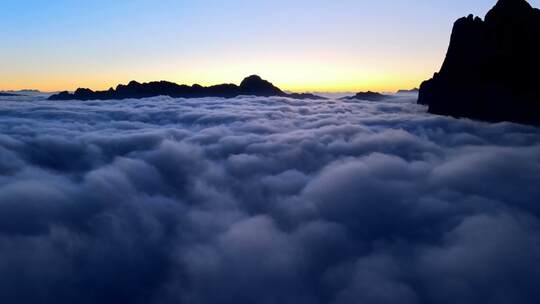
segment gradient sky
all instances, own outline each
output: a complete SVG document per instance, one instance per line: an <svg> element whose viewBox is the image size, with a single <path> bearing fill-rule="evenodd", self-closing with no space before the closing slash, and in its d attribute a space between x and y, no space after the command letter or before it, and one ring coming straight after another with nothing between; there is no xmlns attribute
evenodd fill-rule
<svg viewBox="0 0 540 304"><path fill-rule="evenodd" d="M415 87L439 68L445 54L453 21L457 18L472 13L483 16L496 0L342 0L338 1L318 0L200 0L196 1L172 0L94 0L90 1L68 0L3 0L0 12L0 89L35 88L48 91L89 87L95 89L103 89L134 79L139 81L166 80L189 84L198 83L205 85L227 82L237 83L250 74L258 74L284 89L295 91L355 91L369 89L386 91ZM533 6L540 7L540 0L529 1Z"/></svg>

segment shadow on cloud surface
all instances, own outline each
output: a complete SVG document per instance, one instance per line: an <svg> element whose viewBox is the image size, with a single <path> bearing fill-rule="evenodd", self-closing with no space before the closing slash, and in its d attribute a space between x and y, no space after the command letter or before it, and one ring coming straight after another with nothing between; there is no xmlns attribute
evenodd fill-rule
<svg viewBox="0 0 540 304"><path fill-rule="evenodd" d="M195 99L186 100L161 97L142 100L91 102L51 102L37 99L1 101L0 118L0 300L5 303L355 303L537 303L540 298L540 187L540 130L513 124L488 124L429 115L409 97L383 102L301 101L281 98Z"/></svg>

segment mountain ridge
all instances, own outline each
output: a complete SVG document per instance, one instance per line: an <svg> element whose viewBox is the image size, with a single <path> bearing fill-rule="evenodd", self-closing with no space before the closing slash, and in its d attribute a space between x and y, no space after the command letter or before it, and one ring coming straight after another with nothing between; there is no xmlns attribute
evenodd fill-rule
<svg viewBox="0 0 540 304"><path fill-rule="evenodd" d="M276 96L277 97L286 97L298 99L327 99L313 94L303 93L286 93L271 83L256 75L251 75L243 80L240 85L230 84L220 84L206 87L196 84L191 86L179 84L167 81L156 81L144 83L140 83L136 81L132 81L125 85L121 84L114 88L104 91L95 91L85 88L79 88L73 94L66 91L50 96L48 100L111 100L136 99L160 96L168 96L176 98L196 98L211 97L232 98L244 95L248 95L266 97Z"/></svg>
<svg viewBox="0 0 540 304"><path fill-rule="evenodd" d="M364 92L360 92L356 93L357 94L353 96L349 96L341 98L341 100L356 100L375 101L380 101L386 99L391 98L394 96L382 94L378 92L368 91Z"/></svg>

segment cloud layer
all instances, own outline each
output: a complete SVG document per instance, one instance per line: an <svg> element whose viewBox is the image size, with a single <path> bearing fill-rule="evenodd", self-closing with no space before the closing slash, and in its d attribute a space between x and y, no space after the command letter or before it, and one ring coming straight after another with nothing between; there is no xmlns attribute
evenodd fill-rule
<svg viewBox="0 0 540 304"><path fill-rule="evenodd" d="M0 114L0 302L5 303L270 303L313 304L384 303L538 303L540 298L540 138L539 129L512 124L488 124L429 115L409 97L383 102L301 101L283 98L187 99L159 98L140 100L89 102L49 102L38 98L1 100Z"/></svg>

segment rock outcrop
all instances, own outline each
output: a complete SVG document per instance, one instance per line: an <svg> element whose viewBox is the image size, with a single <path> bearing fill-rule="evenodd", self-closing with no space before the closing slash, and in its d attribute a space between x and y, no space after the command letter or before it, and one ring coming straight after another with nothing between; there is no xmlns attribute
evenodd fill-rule
<svg viewBox="0 0 540 304"><path fill-rule="evenodd" d="M430 113L458 117L462 117L493 122L509 121L526 124L540 124L540 84L538 76L540 69L540 10L533 8L526 0L499 0L495 7L488 12L484 19L471 15L457 20L454 26L446 58L439 72L431 79L424 82L420 87L418 103L428 105Z"/></svg>
<svg viewBox="0 0 540 304"><path fill-rule="evenodd" d="M405 89L399 90L395 93L398 94L418 94L419 90L418 88L415 88L411 89Z"/></svg>
<svg viewBox="0 0 540 304"><path fill-rule="evenodd" d="M342 100L356 100L375 101L379 101L393 97L389 95L385 95L377 92L368 91L366 92L360 92L353 96L347 97L343 97Z"/></svg>
<svg viewBox="0 0 540 304"><path fill-rule="evenodd" d="M175 83L163 81L158 82L140 83L133 81L126 85L118 85L115 90L112 88L106 91L94 91L89 89L81 88L77 89L73 94L66 91L49 97L50 100L115 100L133 98L135 99L159 96L167 96L179 98L192 98L215 97L231 98L243 95L261 96L268 97L272 96L285 97L300 99L325 99L322 97L310 94L289 94L284 92L269 82L255 75L248 77L241 82L240 86L233 84L222 84L213 86L205 87L196 84L191 86L183 85L179 85Z"/></svg>

